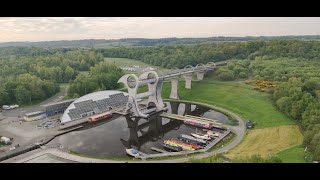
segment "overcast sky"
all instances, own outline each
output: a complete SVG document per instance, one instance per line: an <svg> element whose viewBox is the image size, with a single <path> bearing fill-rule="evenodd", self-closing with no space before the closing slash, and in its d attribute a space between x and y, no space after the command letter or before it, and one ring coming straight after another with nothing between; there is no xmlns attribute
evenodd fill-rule
<svg viewBox="0 0 320 180"><path fill-rule="evenodd" d="M320 35L320 17L313 18L297 17L283 17L279 18L275 17L200 17L96 17L69 17L65 18L61 17L19 17L9 18L0 17L0 42L17 41L37 41L60 40L97 39L143 38L155 38L178 37L201 37L224 36L267 36L290 35Z"/></svg>

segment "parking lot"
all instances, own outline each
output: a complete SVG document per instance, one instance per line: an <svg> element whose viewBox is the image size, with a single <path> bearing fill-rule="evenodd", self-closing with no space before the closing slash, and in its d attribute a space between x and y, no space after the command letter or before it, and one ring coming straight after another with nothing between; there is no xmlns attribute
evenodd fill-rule
<svg viewBox="0 0 320 180"><path fill-rule="evenodd" d="M60 125L60 121L59 117L55 116L53 117L51 117L36 121L38 122L38 123L36 127L38 129L50 129L56 127Z"/></svg>

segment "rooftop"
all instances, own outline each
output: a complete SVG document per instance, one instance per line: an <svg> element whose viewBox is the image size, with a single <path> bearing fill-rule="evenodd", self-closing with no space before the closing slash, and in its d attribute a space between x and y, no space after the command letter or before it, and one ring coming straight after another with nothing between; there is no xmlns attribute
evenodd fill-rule
<svg viewBox="0 0 320 180"><path fill-rule="evenodd" d="M42 113L46 113L43 111L35 111L37 112L33 112L25 114L25 116L30 116Z"/></svg>
<svg viewBox="0 0 320 180"><path fill-rule="evenodd" d="M87 109L96 108L91 106L96 105L91 103L93 102L104 103L99 101L100 100L108 98L110 98L110 95L118 94L121 93L125 95L125 96L129 94L126 93L121 91L115 90L106 90L104 91L100 91L91 93L83 96L77 99L69 105L69 106L65 111L62 117L61 118L61 122L65 123L68 122L72 121L72 118L70 117L69 112L73 113L72 114L76 113L80 113L80 111L84 111L83 107L84 109L89 108ZM85 105L87 106L83 106L83 103L87 104ZM76 107L76 105L78 106L80 107ZM81 102L82 104L79 103Z"/></svg>
<svg viewBox="0 0 320 180"><path fill-rule="evenodd" d="M60 101L53 103L52 103L41 105L42 107L46 107L59 104L71 102L75 101L77 99L67 99L69 100Z"/></svg>

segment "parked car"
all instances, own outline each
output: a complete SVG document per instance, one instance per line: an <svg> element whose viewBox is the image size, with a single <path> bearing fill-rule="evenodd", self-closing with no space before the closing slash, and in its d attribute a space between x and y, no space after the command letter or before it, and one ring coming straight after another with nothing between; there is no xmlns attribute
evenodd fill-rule
<svg viewBox="0 0 320 180"><path fill-rule="evenodd" d="M3 104L2 109L9 110L11 109L10 106L6 105L4 105Z"/></svg>
<svg viewBox="0 0 320 180"><path fill-rule="evenodd" d="M10 109L15 109L15 105L10 105Z"/></svg>
<svg viewBox="0 0 320 180"><path fill-rule="evenodd" d="M253 123L248 119L247 118L245 125L246 123L246 127L249 129L253 128Z"/></svg>

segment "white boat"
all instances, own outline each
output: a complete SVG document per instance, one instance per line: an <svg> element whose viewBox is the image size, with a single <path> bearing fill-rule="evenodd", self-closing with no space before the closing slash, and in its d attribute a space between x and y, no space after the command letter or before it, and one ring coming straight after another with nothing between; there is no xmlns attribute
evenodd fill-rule
<svg viewBox="0 0 320 180"><path fill-rule="evenodd" d="M218 137L222 134L218 133L211 131L207 131L207 134L211 137Z"/></svg>
<svg viewBox="0 0 320 180"><path fill-rule="evenodd" d="M197 138L203 139L206 140L211 140L211 137L207 134L202 135L195 133L191 133L191 135Z"/></svg>
<svg viewBox="0 0 320 180"><path fill-rule="evenodd" d="M138 150L131 148L130 149L126 149L127 154L128 154L134 157L139 157L140 156L140 152Z"/></svg>

